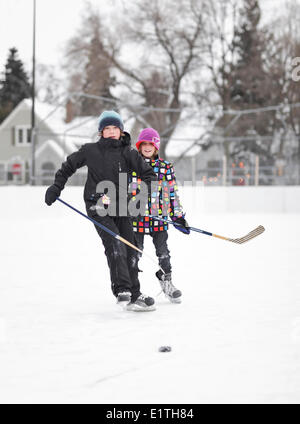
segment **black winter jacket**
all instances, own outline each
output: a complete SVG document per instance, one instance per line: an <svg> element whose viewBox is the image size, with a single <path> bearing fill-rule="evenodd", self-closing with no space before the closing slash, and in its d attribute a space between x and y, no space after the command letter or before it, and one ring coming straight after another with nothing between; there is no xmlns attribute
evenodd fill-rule
<svg viewBox="0 0 300 424"><path fill-rule="evenodd" d="M80 168L86 165L88 168L88 173L84 191L84 199L88 210L95 203L92 199L96 193L97 183L104 181L110 181L115 184L117 201L116 216L119 216L119 199L126 197L125 201L127 202L127 196L128 178L125 184L119 184L119 173L125 173L129 176L134 170L148 186L150 191L151 182L157 180L157 177L151 166L147 164L136 150L131 147L131 141L130 136L126 131L120 140L101 138L98 142L85 144L77 151L69 155L55 175L55 179L54 184L62 190L70 177Z"/></svg>

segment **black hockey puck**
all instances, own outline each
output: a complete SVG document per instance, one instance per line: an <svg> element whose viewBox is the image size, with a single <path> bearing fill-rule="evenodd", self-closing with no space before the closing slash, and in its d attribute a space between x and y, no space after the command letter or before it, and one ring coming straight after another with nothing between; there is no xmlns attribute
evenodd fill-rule
<svg viewBox="0 0 300 424"><path fill-rule="evenodd" d="M172 350L171 347L172 346L160 346L159 348L159 352L170 352Z"/></svg>

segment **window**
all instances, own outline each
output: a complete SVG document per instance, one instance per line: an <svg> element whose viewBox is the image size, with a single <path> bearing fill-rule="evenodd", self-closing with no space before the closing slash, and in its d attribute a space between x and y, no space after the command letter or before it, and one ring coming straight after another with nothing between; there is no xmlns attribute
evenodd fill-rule
<svg viewBox="0 0 300 424"><path fill-rule="evenodd" d="M55 172L55 165L51 162L46 162L44 163L43 163L41 168L42 180L42 184L46 185L50 185L53 183Z"/></svg>
<svg viewBox="0 0 300 424"><path fill-rule="evenodd" d="M16 126L15 129L15 144L18 146L27 146L31 144L31 130L30 126L23 125L21 126Z"/></svg>

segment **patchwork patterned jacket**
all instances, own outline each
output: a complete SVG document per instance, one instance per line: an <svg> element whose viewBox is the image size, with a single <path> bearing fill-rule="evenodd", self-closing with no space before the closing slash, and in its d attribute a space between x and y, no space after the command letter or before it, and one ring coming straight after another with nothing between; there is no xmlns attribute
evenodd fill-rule
<svg viewBox="0 0 300 424"><path fill-rule="evenodd" d="M149 234L153 232L168 231L168 223L160 222L146 215L150 215L161 216L167 220L169 215L173 221L176 217L182 216L182 207L180 203L177 184L173 165L169 162L158 157L151 159L144 158L144 160L152 166L154 171L158 177L158 192L152 192L152 198L148 198L148 205L146 205L145 216L133 217L133 230L140 233ZM131 184L133 199L139 192L141 179L133 171Z"/></svg>

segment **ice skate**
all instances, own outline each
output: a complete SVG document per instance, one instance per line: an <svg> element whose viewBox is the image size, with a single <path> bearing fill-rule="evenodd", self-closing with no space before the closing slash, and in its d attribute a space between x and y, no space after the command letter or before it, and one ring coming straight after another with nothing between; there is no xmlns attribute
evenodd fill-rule
<svg viewBox="0 0 300 424"><path fill-rule="evenodd" d="M140 312L153 311L156 309L154 303L155 303L154 299L148 296L141 294L134 302L130 302L127 306L126 309L129 311Z"/></svg>
<svg viewBox="0 0 300 424"><path fill-rule="evenodd" d="M160 283L162 289L166 297L173 303L181 303L182 298L182 294L180 290L179 290L173 285L172 281L172 277L171 273L165 274L162 273L162 271L158 271L157 273L156 271L156 276L158 279Z"/></svg>
<svg viewBox="0 0 300 424"><path fill-rule="evenodd" d="M131 299L131 293L126 291L118 293L117 298L117 304L124 308L130 303Z"/></svg>

